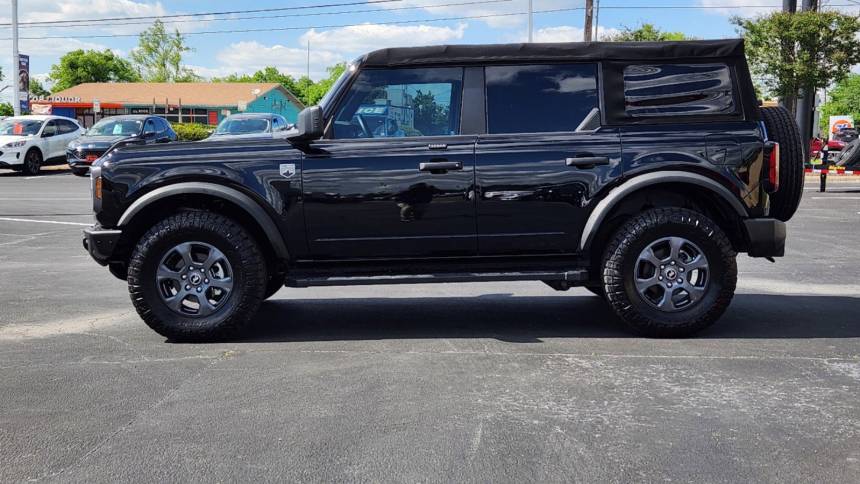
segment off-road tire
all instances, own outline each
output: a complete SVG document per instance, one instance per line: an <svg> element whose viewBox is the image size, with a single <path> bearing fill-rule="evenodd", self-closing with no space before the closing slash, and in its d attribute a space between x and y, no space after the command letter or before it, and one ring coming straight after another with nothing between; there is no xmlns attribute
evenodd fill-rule
<svg viewBox="0 0 860 484"><path fill-rule="evenodd" d="M283 288L285 283L286 277L284 274L277 274L270 277L269 281L268 281L264 296L264 300L268 299L277 293L281 289Z"/></svg>
<svg viewBox="0 0 860 484"><path fill-rule="evenodd" d="M770 216L783 221L789 221L798 208L803 191L804 177L804 153L801 137L794 117L784 108L780 106L760 108L767 132L768 138L779 143L780 151L779 182L779 188L777 192L770 195Z"/></svg>
<svg viewBox="0 0 860 484"><path fill-rule="evenodd" d="M41 152L37 148L32 148L25 154L22 168L22 172L26 175L33 176L39 174L43 160Z"/></svg>
<svg viewBox="0 0 860 484"><path fill-rule="evenodd" d="M860 160L860 139L857 139L845 146L840 154L836 164L847 168L853 168Z"/></svg>
<svg viewBox="0 0 860 484"><path fill-rule="evenodd" d="M249 322L256 312L262 300L266 289L267 273L264 257L257 242L245 228L230 218L209 211L183 211L160 221L142 236L134 249L128 268L128 284L132 303L145 323L157 332L171 340L191 342L224 340L237 335ZM226 303L209 316L199 317L190 316L185 317L171 310L162 300L155 278L155 272L165 254L178 244L191 241L210 243L225 255L233 271L233 289Z"/></svg>
<svg viewBox="0 0 860 484"><path fill-rule="evenodd" d="M703 215L691 210L679 208L656 208L644 212L630 219L619 228L612 238L604 254L602 265L602 275L607 301L621 320L636 333L651 337L683 337L691 335L713 324L724 312L730 303L735 290L737 278L736 254L724 232L712 221ZM676 312L664 312L648 304L637 291L633 281L636 261L641 251L650 244L664 237L683 237L698 245L709 261L709 282L704 294L698 302L690 307Z"/></svg>

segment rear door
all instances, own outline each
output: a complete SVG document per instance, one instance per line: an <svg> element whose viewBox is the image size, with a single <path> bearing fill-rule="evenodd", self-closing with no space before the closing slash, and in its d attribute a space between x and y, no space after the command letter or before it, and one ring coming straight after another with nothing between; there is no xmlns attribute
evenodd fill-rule
<svg viewBox="0 0 860 484"><path fill-rule="evenodd" d="M460 117L464 71L461 67L436 68L364 69L357 77L337 108L325 139L312 143L303 162L302 179L308 244L311 256L316 259L459 256L475 255L477 251L475 222L474 175L474 152L476 135L460 135Z"/></svg>
<svg viewBox="0 0 860 484"><path fill-rule="evenodd" d="M602 126L597 63L489 66L485 67L487 134L479 136L476 152L476 178L480 193L477 203L478 239L480 255L548 253L567 253L577 251L581 234L597 193L621 174L621 149L618 131Z"/></svg>

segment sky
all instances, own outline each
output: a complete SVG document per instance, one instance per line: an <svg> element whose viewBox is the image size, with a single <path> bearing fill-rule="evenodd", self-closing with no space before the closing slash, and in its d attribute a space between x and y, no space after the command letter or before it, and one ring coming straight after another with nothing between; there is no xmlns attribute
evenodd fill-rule
<svg viewBox="0 0 860 484"><path fill-rule="evenodd" d="M353 59L364 52L385 47L435 44L520 42L527 40L527 0L205 0L19 0L19 22L26 22L159 16L258 9L290 9L278 11L167 18L167 26L183 33L193 51L185 56L184 62L205 78L236 73L252 73L270 64L298 78L309 70L311 78L318 79L325 75L325 68L338 62ZM663 30L678 31L700 38L724 38L738 36L730 20L733 15L752 16L769 12L781 5L781 0L601 0L598 16L599 32L606 33L651 22ZM58 25L20 27L19 51L30 56L32 76L44 81L51 68L65 52L77 49L110 49L126 58L137 43L137 34L152 24L150 19L137 19L64 28ZM535 42L582 41L585 0L533 0ZM0 88L8 83L11 64L11 0L0 1L0 66L4 75ZM853 0L830 0L822 3L854 13L860 12L860 2ZM354 4L319 8L297 7L345 3ZM0 100L9 101L11 88L0 93ZM249 32L205 33L224 30L258 30Z"/></svg>

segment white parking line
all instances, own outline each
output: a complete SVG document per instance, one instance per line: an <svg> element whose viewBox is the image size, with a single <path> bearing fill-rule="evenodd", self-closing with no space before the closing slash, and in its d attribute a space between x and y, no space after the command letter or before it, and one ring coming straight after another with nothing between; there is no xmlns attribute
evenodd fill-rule
<svg viewBox="0 0 860 484"><path fill-rule="evenodd" d="M0 221L22 222L37 223L58 224L62 225L85 226L91 226L91 223L66 222L60 221L38 220L30 219L26 219L12 218L0 217Z"/></svg>
<svg viewBox="0 0 860 484"><path fill-rule="evenodd" d="M811 197L813 200L818 199L834 200L838 199L851 200L860 200L860 196L832 196L830 197Z"/></svg>
<svg viewBox="0 0 860 484"><path fill-rule="evenodd" d="M88 201L92 199L89 197L63 198L49 198L45 197L39 198L22 198L6 197L4 198L0 198L0 201Z"/></svg>

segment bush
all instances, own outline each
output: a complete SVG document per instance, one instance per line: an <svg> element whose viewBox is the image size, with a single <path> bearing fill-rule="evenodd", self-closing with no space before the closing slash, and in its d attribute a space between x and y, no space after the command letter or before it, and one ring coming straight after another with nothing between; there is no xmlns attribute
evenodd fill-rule
<svg viewBox="0 0 860 484"><path fill-rule="evenodd" d="M214 127L192 123L172 123L172 126L178 137L178 141L198 141L208 137L214 130Z"/></svg>

